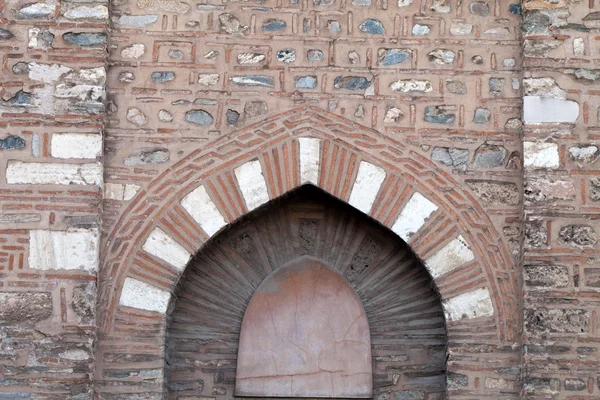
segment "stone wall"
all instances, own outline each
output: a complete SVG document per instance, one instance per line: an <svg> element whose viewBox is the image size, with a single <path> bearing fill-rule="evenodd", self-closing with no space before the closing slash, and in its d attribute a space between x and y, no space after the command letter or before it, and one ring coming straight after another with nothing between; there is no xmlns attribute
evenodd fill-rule
<svg viewBox="0 0 600 400"><path fill-rule="evenodd" d="M596 301L600 273L596 264L600 178L596 166L600 153L596 140L600 126L599 55L600 4L598 0L418 0L268 0L252 2L153 0L115 0L110 6L101 0L33 2L6 0L0 8L0 398L90 398L93 385L100 399L160 398L164 375L144 375L141 370L162 370L166 305L188 260L215 233L262 204L308 181L373 217L406 240L425 262L444 300L449 335L448 388L450 398L597 398L598 320Z"/></svg>
<svg viewBox="0 0 600 400"><path fill-rule="evenodd" d="M102 195L102 135L106 83L108 3L103 1L62 1L32 2L8 0L0 3L0 262L0 398L90 399L92 394L94 347L96 332L96 295Z"/></svg>
<svg viewBox="0 0 600 400"><path fill-rule="evenodd" d="M600 25L600 1L526 1L523 23L524 89L524 165L524 207L525 211L523 272L524 276L524 365L523 392L525 398L585 398L597 396L600 392L598 376L598 280L598 254L597 233L599 229L597 197L599 151L597 141L600 130L600 79L598 29Z"/></svg>
<svg viewBox="0 0 600 400"><path fill-rule="evenodd" d="M435 268L444 299L466 305L454 317L489 315L472 323L477 335L461 335L471 317L451 325L450 390L459 398L472 394L493 398L501 392L514 399L519 393L520 326L517 264L521 235L521 43L519 39L520 6L507 1L292 1L227 2L131 1L113 2L104 161L106 185L103 218L104 245L96 390L106 399L136 391L155 397L162 390L163 376L141 376L141 369L161 367L164 322L150 333L142 332L146 324L160 322L151 311L162 313L190 254L196 253L223 225L308 180L392 228L396 220L414 225L409 231L431 232L429 238L415 236L414 249L424 259L439 253ZM363 180L359 166L371 165L361 195L351 196L350 189ZM190 197L206 205L194 212L185 203ZM141 335L144 345L126 340L130 334ZM421 220L398 219L415 211ZM491 318L488 306L490 295L496 305ZM457 256L446 268L442 258ZM153 296L137 296L145 287ZM487 306L474 312L479 299ZM439 207L440 216L428 218Z"/></svg>

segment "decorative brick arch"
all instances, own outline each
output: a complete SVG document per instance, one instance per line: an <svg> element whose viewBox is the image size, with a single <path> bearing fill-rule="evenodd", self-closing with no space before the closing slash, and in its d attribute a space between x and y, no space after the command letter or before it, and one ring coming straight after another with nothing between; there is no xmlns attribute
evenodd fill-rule
<svg viewBox="0 0 600 400"><path fill-rule="evenodd" d="M164 325L170 294L189 260L209 238L237 219L270 200L304 184L313 184L370 216L399 235L424 262L433 277L443 301L447 321L450 346L449 374L459 370L481 370L484 376L500 376L501 372L487 365L485 355L453 364L453 354L465 353L468 343L480 346L478 352L492 354L508 348L517 340L518 322L518 289L516 275L506 246L472 193L427 159L404 145L375 131L315 107L302 107L273 116L195 151L157 178L139 193L115 226L103 251L103 285L100 300L98 386L104 391L110 365L99 360L114 360L120 348L137 348L142 353L158 354L162 352ZM461 394L459 384L448 388ZM143 365L158 361L144 358ZM136 364L133 356L123 362ZM464 333L477 332L476 338Z"/></svg>

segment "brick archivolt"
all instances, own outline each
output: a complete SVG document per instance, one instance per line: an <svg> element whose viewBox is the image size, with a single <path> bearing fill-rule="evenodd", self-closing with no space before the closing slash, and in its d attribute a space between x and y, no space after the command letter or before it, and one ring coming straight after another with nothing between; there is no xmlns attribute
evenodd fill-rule
<svg viewBox="0 0 600 400"><path fill-rule="evenodd" d="M110 290L103 290L101 328L105 335L113 333L115 320L123 314L147 316L166 313L171 293L188 262L207 240L244 215L291 190L305 184L314 185L363 212L390 229L407 242L422 260L435 281L442 298L445 315L450 327L489 320L488 332L493 342L509 342L515 339L517 308L517 289L515 273L509 268L508 251L479 204L450 177L418 154L372 130L320 109L303 107L274 116L192 153L153 182L133 200L110 235L104 251L104 277L110 279Z"/></svg>

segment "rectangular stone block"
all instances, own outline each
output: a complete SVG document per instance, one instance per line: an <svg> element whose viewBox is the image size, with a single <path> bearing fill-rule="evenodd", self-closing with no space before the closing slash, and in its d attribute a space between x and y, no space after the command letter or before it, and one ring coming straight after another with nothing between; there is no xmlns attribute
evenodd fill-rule
<svg viewBox="0 0 600 400"><path fill-rule="evenodd" d="M41 270L69 270L80 269L92 272L97 271L98 267L99 241L99 233L97 229L76 229L68 231L33 230L29 231L29 268Z"/></svg>
<svg viewBox="0 0 600 400"><path fill-rule="evenodd" d="M182 199L181 204L187 211L209 236L213 235L221 229L226 223L223 217L206 191L205 186L200 186Z"/></svg>
<svg viewBox="0 0 600 400"><path fill-rule="evenodd" d="M102 150L102 138L100 134L88 134L66 133L57 133L52 135L51 146L51 155L56 158L73 159L94 159L101 156Z"/></svg>
<svg viewBox="0 0 600 400"><path fill-rule="evenodd" d="M407 241L411 235L417 232L423 225L425 221L439 207L417 192L416 191L405 206L391 229L404 240Z"/></svg>
<svg viewBox="0 0 600 400"><path fill-rule="evenodd" d="M75 164L45 163L30 163L14 160L9 160L6 172L6 180L8 184L35 184L58 185L102 185L102 167L100 163Z"/></svg>
<svg viewBox="0 0 600 400"><path fill-rule="evenodd" d="M23 223L38 222L42 219L40 214L26 213L21 214L0 214L0 223Z"/></svg>
<svg viewBox="0 0 600 400"><path fill-rule="evenodd" d="M584 271L584 281L586 286L593 287L600 287L600 268L585 268Z"/></svg>
<svg viewBox="0 0 600 400"><path fill-rule="evenodd" d="M533 308L525 309L524 315L525 330L531 334L564 333L584 334L588 333L589 319L589 313L587 310L571 308L567 309L563 309Z"/></svg>
<svg viewBox="0 0 600 400"><path fill-rule="evenodd" d="M244 164L235 169L235 173L240 190L244 198L248 210L251 211L263 204L269 201L269 196L265 180L262 171L260 163L257 159Z"/></svg>
<svg viewBox="0 0 600 400"><path fill-rule="evenodd" d="M300 167L301 183L305 183L307 182L318 185L320 166L320 139L312 138L299 138L300 154Z"/></svg>
<svg viewBox="0 0 600 400"><path fill-rule="evenodd" d="M490 316L494 314L494 308L487 288L482 288L461 294L443 301L444 312L448 320L453 321L465 318L474 318L486 316Z"/></svg>
<svg viewBox="0 0 600 400"><path fill-rule="evenodd" d="M158 228L155 228L143 245L143 250L166 262L179 270L183 270L192 256L185 248L174 239Z"/></svg>
<svg viewBox="0 0 600 400"><path fill-rule="evenodd" d="M558 148L558 144L554 143L538 142L523 142L524 160L524 164L525 168L549 168L553 169L559 167L560 163Z"/></svg>
<svg viewBox="0 0 600 400"><path fill-rule="evenodd" d="M425 264L431 275L435 278L452 271L469 262L474 259L474 255L463 238L460 236L450 242L425 261Z"/></svg>
<svg viewBox="0 0 600 400"><path fill-rule="evenodd" d="M352 189L348 203L367 215L370 212L376 197L386 176L386 172L381 168L367 162L361 161L355 182Z"/></svg>
<svg viewBox="0 0 600 400"><path fill-rule="evenodd" d="M550 97L528 96L524 96L523 110L524 118L524 122L528 124L547 123L571 123L576 122L579 116L579 105L577 102Z"/></svg>
<svg viewBox="0 0 600 400"><path fill-rule="evenodd" d="M170 298L170 293L164 290L155 287L149 284L130 278L126 278L122 290L119 302L120 305L136 308L144 310L158 312L163 314L166 312Z"/></svg>
<svg viewBox="0 0 600 400"><path fill-rule="evenodd" d="M569 281L569 272L567 268L563 266L543 265L526 265L524 268L524 275L526 286L551 287L564 287L568 285Z"/></svg>

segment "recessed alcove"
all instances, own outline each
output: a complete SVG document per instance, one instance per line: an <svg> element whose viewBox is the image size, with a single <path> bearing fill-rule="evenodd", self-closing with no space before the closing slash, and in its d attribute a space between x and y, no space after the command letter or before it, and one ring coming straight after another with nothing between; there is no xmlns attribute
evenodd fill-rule
<svg viewBox="0 0 600 400"><path fill-rule="evenodd" d="M286 397L334 397L368 398L372 397L371 345L368 320L360 299L344 277L318 260L308 257L302 257L270 273L257 289L247 307L242 324L238 351L235 394L239 396Z"/></svg>
<svg viewBox="0 0 600 400"><path fill-rule="evenodd" d="M446 352L447 339L443 311L431 277L406 244L389 230L353 208L308 184L254 211L211 239L191 261L176 289L169 311L166 334L166 383L169 399L176 400L192 396L228 398L241 397L266 398L370 398L389 393L390 398L409 396L426 399L445 398ZM344 338L351 339L354 345L344 347ZM319 296L317 302L310 294Z"/></svg>

